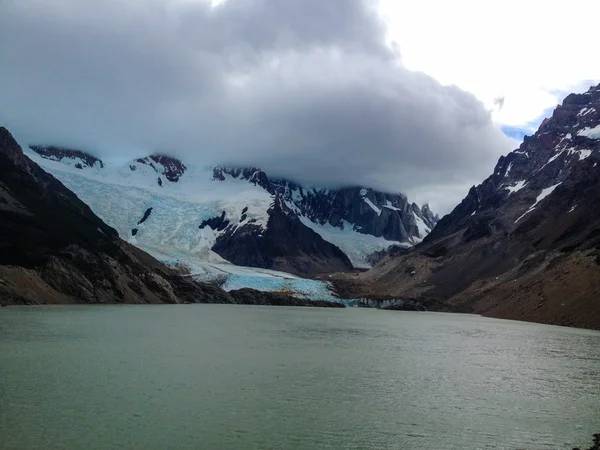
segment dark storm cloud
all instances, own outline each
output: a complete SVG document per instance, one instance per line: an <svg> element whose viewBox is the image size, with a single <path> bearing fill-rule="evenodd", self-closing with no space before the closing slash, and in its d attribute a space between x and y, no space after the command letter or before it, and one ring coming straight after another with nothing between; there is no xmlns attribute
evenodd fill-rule
<svg viewBox="0 0 600 450"><path fill-rule="evenodd" d="M269 173L320 185L365 184L381 189L403 191L420 200L432 199L435 207L447 210L462 197L469 185L479 182L492 170L495 160L513 145L492 122L488 111L471 95L453 87L443 87L426 75L405 70L396 54L385 44L385 28L378 18L374 4L359 0L324 1L320 0L228 0L214 8L201 0L54 0L2 0L0 6L0 121L25 142L36 142L78 147L103 156L132 157L154 151L173 152L189 161L260 166Z"/></svg>

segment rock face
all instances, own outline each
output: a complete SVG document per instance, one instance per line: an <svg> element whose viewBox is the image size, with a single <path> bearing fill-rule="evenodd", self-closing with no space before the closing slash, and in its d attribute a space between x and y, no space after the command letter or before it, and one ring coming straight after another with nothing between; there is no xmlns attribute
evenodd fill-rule
<svg viewBox="0 0 600 450"><path fill-rule="evenodd" d="M573 170L577 171L589 164L595 169L600 146L600 89L597 85L584 94L570 94L554 112L551 118L546 118L534 136L526 136L520 148L499 159L493 174L480 185L472 187L467 196L453 211L439 222L435 231L427 238L430 242L463 227L466 224L489 216L502 217L506 220L502 228L511 229L516 219L529 209L522 210L524 205L532 205L539 194L544 190L574 178ZM501 211L509 214L497 214Z"/></svg>
<svg viewBox="0 0 600 450"><path fill-rule="evenodd" d="M264 172L257 168L235 169L216 167L213 172L215 180L225 180L225 173L237 179L243 179L262 187L270 193L286 202L295 213L300 214L319 224L328 224L334 227L344 228L348 226L361 233L384 238L391 241L408 242L419 242L436 225L438 218L430 210L428 204L420 208L414 203L409 203L405 195L385 193L359 187L351 187L336 189L321 189L307 188L283 179L270 179Z"/></svg>
<svg viewBox="0 0 600 450"><path fill-rule="evenodd" d="M73 165L79 169L83 169L83 167L93 167L104 168L103 162L99 159L84 152L77 150L51 146L46 147L44 146L31 146L31 149L45 158L55 161Z"/></svg>
<svg viewBox="0 0 600 450"><path fill-rule="evenodd" d="M212 250L224 258L236 264L280 270L302 275L310 275L350 270L354 267L347 257L338 247L328 242L300 221L299 217L305 218L316 224L330 226L340 230L347 230L385 239L390 241L390 247L394 242L411 243L420 242L437 223L438 217L434 216L427 205L421 209L401 194L391 194L358 187L336 189L309 189L287 180L269 178L266 173L256 168L235 169L216 166L213 170L213 180L225 181L227 176L260 186L274 197L274 206L268 210L269 218L266 230L252 222L239 226L234 222L228 223L225 233L218 236ZM210 219L222 225L225 216ZM367 257L367 261L375 260L377 256ZM241 222L246 220L242 215Z"/></svg>
<svg viewBox="0 0 600 450"><path fill-rule="evenodd" d="M518 149L499 159L493 174L480 185L472 187L466 197L451 213L440 220L436 227L423 242L411 251L386 258L371 271L354 279L340 278L339 287L359 295L400 295L408 297L430 297L467 307L474 312L499 317L594 328L600 328L600 86L594 86L585 94L570 94L533 136L528 136Z"/></svg>
<svg viewBox="0 0 600 450"><path fill-rule="evenodd" d="M225 232L217 240L213 250L232 263L245 266L267 268L297 274L316 274L352 270L352 264L346 255L338 248L325 240L315 232L302 224L298 218L285 204L279 197L275 197L274 205L268 211L269 219L265 230L252 223L248 223L238 228L225 228Z"/></svg>
<svg viewBox="0 0 600 450"><path fill-rule="evenodd" d="M135 160L135 163L147 165L153 169L157 173L164 176L169 182L177 182L184 173L187 168L182 162L175 158L159 154L154 154L144 158L139 158ZM130 170L135 171L138 167L134 164L130 164ZM162 185L162 180L159 176L159 185Z"/></svg>
<svg viewBox="0 0 600 450"><path fill-rule="evenodd" d="M0 127L0 299L2 304L81 303L172 303L193 302L216 303L248 303L248 292L239 299L217 287L193 281L180 275L139 249L119 239L117 232L102 221L74 194L59 181L25 156L19 146L7 130ZM259 292L252 292L254 303L269 304L270 296ZM91 167L99 163L91 160Z"/></svg>

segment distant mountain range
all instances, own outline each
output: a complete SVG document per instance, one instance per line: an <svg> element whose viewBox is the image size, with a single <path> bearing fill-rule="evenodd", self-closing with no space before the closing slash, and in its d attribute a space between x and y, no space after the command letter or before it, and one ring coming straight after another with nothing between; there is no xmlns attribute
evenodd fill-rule
<svg viewBox="0 0 600 450"><path fill-rule="evenodd" d="M152 155L135 159L125 164L116 165L77 150L54 147L31 146L28 155L72 190L124 239L166 262L177 260L195 273L202 272L208 263L230 262L236 265L276 270L304 276L369 268L374 254L391 246L409 247L421 241L435 225L438 219L427 206L419 207L401 194L389 194L362 187L331 189L308 187L287 180L271 178L264 172L256 168L199 167L165 155Z"/></svg>
<svg viewBox="0 0 600 450"><path fill-rule="evenodd" d="M463 310L492 316L583 327L600 328L600 84L581 94L570 94L542 124L533 136L527 136L518 149L500 158L491 176L478 186L472 187L464 200L447 216L443 217L422 243L408 251L389 252L382 262L370 271L361 275L337 277L338 288L347 296L383 298L407 298L444 301Z"/></svg>

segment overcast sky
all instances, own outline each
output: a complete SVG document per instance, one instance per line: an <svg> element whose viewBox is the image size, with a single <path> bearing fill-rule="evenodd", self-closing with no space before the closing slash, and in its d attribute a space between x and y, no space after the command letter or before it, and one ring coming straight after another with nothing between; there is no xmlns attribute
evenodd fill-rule
<svg viewBox="0 0 600 450"><path fill-rule="evenodd" d="M447 212L475 185L490 174L499 156L519 144L501 131L534 129L543 113L571 89L580 89L600 73L600 61L596 55L593 17L600 17L597 2L570 0L569 10L578 12L576 20L565 19L564 11L546 3L524 2L419 1L305 0L228 0L215 4L201 0L0 0L0 121L24 143L46 143L83 149L106 159L135 157L156 151L175 154L186 161L205 164L255 165L272 174L318 185L366 185L389 191L402 191L418 202L429 201L435 211Z"/></svg>

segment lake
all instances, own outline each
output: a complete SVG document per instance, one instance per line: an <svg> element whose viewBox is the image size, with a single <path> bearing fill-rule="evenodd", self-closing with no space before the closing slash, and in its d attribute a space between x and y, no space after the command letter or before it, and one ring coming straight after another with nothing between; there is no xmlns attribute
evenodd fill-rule
<svg viewBox="0 0 600 450"><path fill-rule="evenodd" d="M101 449L105 448L174 449L560 449L590 445L593 432L600 432L600 336L599 332L451 314L382 311L373 309L336 309L203 305L163 305L155 306L112 306L12 307L0 309L0 449Z"/></svg>

